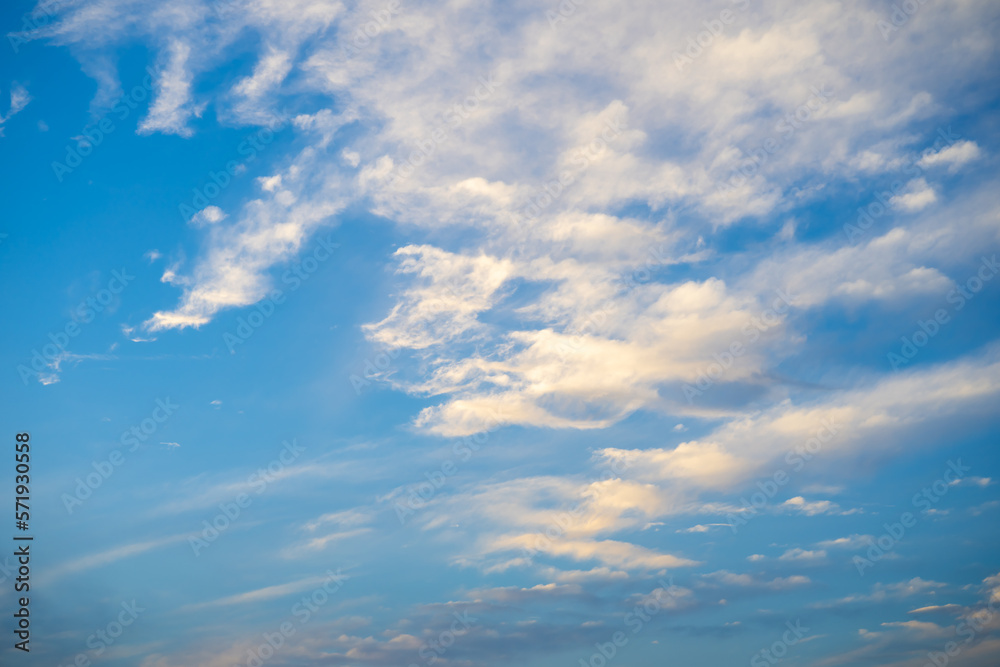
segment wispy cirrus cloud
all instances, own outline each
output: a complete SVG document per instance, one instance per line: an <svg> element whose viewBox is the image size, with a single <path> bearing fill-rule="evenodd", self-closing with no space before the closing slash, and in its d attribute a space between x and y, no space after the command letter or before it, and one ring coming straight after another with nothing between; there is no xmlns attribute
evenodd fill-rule
<svg viewBox="0 0 1000 667"><path fill-rule="evenodd" d="M4 125L14 116L24 109L31 100L31 97L23 85L15 82L11 84L10 93L10 101L8 109L4 114L0 115L0 137L4 137Z"/></svg>

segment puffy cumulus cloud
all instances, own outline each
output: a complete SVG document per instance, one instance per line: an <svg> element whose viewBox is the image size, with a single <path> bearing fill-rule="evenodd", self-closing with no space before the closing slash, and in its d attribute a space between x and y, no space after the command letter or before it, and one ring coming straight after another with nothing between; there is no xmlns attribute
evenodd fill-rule
<svg viewBox="0 0 1000 667"><path fill-rule="evenodd" d="M921 167L932 167L941 165L948 167L949 171L956 171L963 165L980 157L982 152L976 141L964 140L938 150L924 154L917 163Z"/></svg>
<svg viewBox="0 0 1000 667"><path fill-rule="evenodd" d="M445 402L425 409L415 423L441 435L465 435L502 422L554 427L603 428L642 408L705 414L706 409L682 400L686 385L696 386L733 348L741 352L718 379L719 383L766 383L768 369L806 344L787 323L798 314L836 301L851 307L866 303L907 303L921 297L942 295L955 283L939 266L952 266L997 243L996 208L981 192L956 206L967 219L965 236L950 235L939 214L925 215L908 228L895 228L850 245L841 237L816 245L782 247L731 286L717 278L668 284L649 280L652 272L698 254L697 249L670 252L678 242L671 231L655 232L659 247L633 256L631 267L614 253L584 261L585 250L578 244L567 259L564 247L539 244L549 254L536 258L521 250L514 257L461 256L414 247L405 249L401 270L421 277L422 284L407 291L387 319L368 328L375 340L409 345L431 354L436 363L417 381L396 375L397 386L416 393L446 396ZM455 282L457 266L480 266L481 278ZM514 307L519 291L532 290L532 302ZM622 224L589 218L587 224ZM461 294L466 302L445 307ZM548 229L536 224L534 233Z"/></svg>
<svg viewBox="0 0 1000 667"><path fill-rule="evenodd" d="M317 80L334 94L349 95L392 121L379 138L391 144L394 167L408 174L408 185L384 193L387 206L413 219L424 218L429 209L390 203L395 199L424 203L437 199L445 221L455 211L452 185L476 176L515 189L533 186L544 201L544 187L574 164L588 166L546 211L640 199L656 207L687 198L725 220L771 210L813 148L825 146L832 170L865 144L874 117L886 133L936 106L913 63L912 56L867 40L877 16L862 3L793 5L777 2L770 12L741 15L742 26L722 35L688 69L664 66L701 26L703 8L680 3L642 3L635 15L606 3L590 3L561 25L551 26L540 13L527 13L501 28L467 5L453 8L454 34L437 34L432 54L422 41L431 20L423 7L409 7L359 58L335 46L319 51L308 61ZM576 152L606 134L606 113L628 108L628 129L593 163ZM781 149L733 196L720 189L770 137ZM649 138L670 129L693 139L673 156L649 147ZM399 50L422 55L402 65L403 73L379 71L375 65ZM544 150L518 155L501 143L511 135L535 140ZM874 58L902 77L858 76L860 62ZM975 31L975 8L949 19ZM488 60L469 50L485 40L493 46ZM518 179L516 159L524 172L542 174L533 180ZM470 143L487 146L486 157L471 155ZM373 159L385 153L385 143L372 142ZM988 59L988 49L978 48L975 56ZM603 110L590 101L607 98ZM508 131L501 136L491 131L499 125ZM476 161L481 173L470 170L470 161ZM477 35L474 43L458 35ZM869 18L868 30L856 30ZM444 62L451 76L443 77Z"/></svg>
<svg viewBox="0 0 1000 667"><path fill-rule="evenodd" d="M983 580L984 587L987 592L987 603L1000 604L1000 572L996 575L991 576Z"/></svg>
<svg viewBox="0 0 1000 667"><path fill-rule="evenodd" d="M910 181L902 192L890 199L890 203L894 206L907 212L917 211L922 209L937 201L937 196L933 188L929 186L925 179L919 178Z"/></svg>
<svg viewBox="0 0 1000 667"><path fill-rule="evenodd" d="M191 217L189 224L196 226L202 226L211 225L219 222L228 217L226 213L216 206L209 206L201 210ZM160 255L157 253L157 257ZM150 259L156 259L154 257Z"/></svg>
<svg viewBox="0 0 1000 667"><path fill-rule="evenodd" d="M872 12L858 6L855 20L844 19L833 4L792 8L793 21L770 24L754 16L742 30L723 36L684 72L659 66L651 77L653 62L670 55L641 28L601 4L592 4L555 28L525 24L520 35L542 36L525 45L532 64L508 46L501 47L489 67L494 86L472 70L433 91L419 83L438 80L439 72L430 62L406 63L405 101L370 90L370 69L353 85L331 51L312 60L332 90L359 96L394 120L371 147L374 167L365 183L381 214L423 226L465 225L479 231L496 260L516 258L508 280L533 300L512 314L504 310L504 291L493 290L492 327L461 325L497 347L487 356L445 345L428 350L420 325L413 347L431 353L431 376L422 382L394 381L413 392L450 395L443 404L426 409L415 423L441 435L463 435L486 427L494 410L512 423L573 428L603 428L642 408L664 406L663 386L692 380L740 335L740 330L773 286L794 286L797 307L815 307L832 299L892 301L942 290L950 284L940 269L914 259L914 238L903 231L844 248L842 241L780 251L745 279L664 285L658 281L609 292L608 273L625 275L644 261L643 250L661 244L659 267L704 259L689 223L680 229L670 214L655 225L609 216L607 211L639 201L654 211L688 201L712 224L731 222L749 211L761 216L773 210L816 153L826 154L821 177L852 177L855 156L890 137L897 138L905 123L935 112L934 95L920 88L915 76L862 89L845 73L860 61L830 39ZM389 319L368 329L375 340L403 340L409 331L399 313L423 309L417 292L405 292ZM579 92L563 73L584 63L590 68L588 98L607 87L608 101L570 109ZM668 156L649 147L650 137L664 133L669 123L688 128L689 143ZM761 347L742 358L727 382L747 381L762 374L768 349ZM935 198L927 176L900 195L899 205L916 212ZM912 137L879 148L878 164L903 166L911 154ZM721 318L709 322L698 307L664 312L657 307L688 292L696 305L719 305ZM539 150L513 158L492 130L500 126L504 136L532 140ZM745 176L738 173L757 144L781 148ZM525 72L538 76L543 70L561 96L555 100L530 87ZM682 26L688 7L647 7L654 22L659 11L670 11L672 26ZM488 30L467 10L456 18L474 34ZM609 25L621 26L629 44L608 40ZM894 64L901 54L882 52L870 55ZM578 38L599 29L604 37L591 43ZM616 62L614 86L606 74L608 62ZM404 25L393 43L408 43ZM497 326L495 314L517 315ZM482 302L474 298L470 306L483 315ZM565 333L587 332L567 341ZM762 108L788 110L769 115Z"/></svg>
<svg viewBox="0 0 1000 667"><path fill-rule="evenodd" d="M765 309L755 299L731 295L722 281L715 279L669 286L659 285L620 298L612 281L594 284L581 276L581 280L554 291L551 296L518 311L521 317L543 318L541 329L509 331L483 354L450 359L441 356L439 366L423 381L403 384L409 391L450 395L446 403L423 410L416 424L443 435L465 435L486 429L496 421L540 426L599 428L616 422L638 409L663 405L660 388L673 383L673 396L682 399L680 383L693 382L715 361L717 353L744 339L753 317ZM745 353L727 374L734 380L751 378L763 363L762 347ZM583 269L578 266L560 267L541 260L523 269L539 277L566 280ZM431 309L443 299L428 304L412 303L398 307L409 312ZM412 326L405 334L380 333L387 341L422 330ZM772 340L779 329L772 328L765 337ZM470 300L466 308L475 308L476 300Z"/></svg>

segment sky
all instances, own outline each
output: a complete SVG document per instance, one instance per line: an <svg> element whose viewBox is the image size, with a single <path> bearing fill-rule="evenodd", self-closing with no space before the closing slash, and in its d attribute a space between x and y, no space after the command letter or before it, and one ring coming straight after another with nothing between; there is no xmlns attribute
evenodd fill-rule
<svg viewBox="0 0 1000 667"><path fill-rule="evenodd" d="M0 47L0 278L0 438L0 494L15 498L14 434L30 433L31 653L15 649L15 543L0 550L0 664L83 667L550 666L995 666L1000 658L1000 409L999 4L986 0L572 0L491 2L394 0L50 0L39 5L13 0L0 9L6 44Z"/></svg>

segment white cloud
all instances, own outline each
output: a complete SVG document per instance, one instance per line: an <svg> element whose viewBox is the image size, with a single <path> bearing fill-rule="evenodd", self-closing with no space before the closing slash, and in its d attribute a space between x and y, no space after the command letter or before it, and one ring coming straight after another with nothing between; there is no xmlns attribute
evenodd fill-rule
<svg viewBox="0 0 1000 667"><path fill-rule="evenodd" d="M823 458L826 471L836 460L849 460L861 450L869 452L895 446L890 444L906 432L911 447L920 440L918 425L968 411L972 415L999 393L1000 348L993 346L983 352L951 362L876 379L872 384L858 383L855 389L829 393L820 401L798 405L788 400L752 415L733 419L702 439L680 444L672 449L652 448L637 450L609 448L597 452L605 460L627 464L626 476L646 481L671 481L697 488L724 490L757 474L767 474L769 462L784 467L797 457L804 466L809 462L795 454L796 449L804 453L807 442ZM783 508L808 514L856 512L842 509L829 500L808 500L798 495L782 503Z"/></svg>
<svg viewBox="0 0 1000 667"><path fill-rule="evenodd" d="M228 216L218 206L208 206L195 214L190 220L190 224L197 226L205 226L214 224L220 222Z"/></svg>
<svg viewBox="0 0 1000 667"><path fill-rule="evenodd" d="M348 149L344 149L341 153L342 157L346 163L353 167L358 167L360 163L361 157L360 153Z"/></svg>
<svg viewBox="0 0 1000 667"><path fill-rule="evenodd" d="M139 131L143 133L160 132L188 137L194 132L187 126L190 118L200 116L205 104L195 104L191 98L192 74L188 66L191 49L190 45L178 39L173 39L169 44L165 58L158 72L156 96L147 116L139 125Z"/></svg>
<svg viewBox="0 0 1000 667"><path fill-rule="evenodd" d="M122 545L100 552L76 558L49 569L42 577L51 580L55 580L71 574L100 567L165 546L178 543L187 540L191 534L181 534Z"/></svg>
<svg viewBox="0 0 1000 667"><path fill-rule="evenodd" d="M835 503L826 500L816 501L808 501L799 496L788 499L780 507L799 512L808 516L812 516L820 514L824 514L839 513L839 506Z"/></svg>
<svg viewBox="0 0 1000 667"><path fill-rule="evenodd" d="M795 548L785 551L778 559L782 561L807 561L805 562L825 560L827 553L823 550L804 550L800 548Z"/></svg>
<svg viewBox="0 0 1000 667"><path fill-rule="evenodd" d="M0 137L4 136L4 124L8 121L15 115L24 109L31 100L31 97L24 86L15 82L11 84L9 108L5 114L0 115Z"/></svg>
<svg viewBox="0 0 1000 667"><path fill-rule="evenodd" d="M698 562L668 554L663 554L638 545L610 540L563 540L540 542L532 534L498 539L492 546L494 550L519 550L523 548L534 548L550 556L566 558L578 561L595 560L605 565L627 570L656 570L695 566Z"/></svg>
<svg viewBox="0 0 1000 667"><path fill-rule="evenodd" d="M693 558L631 543L627 535L670 515L725 511L726 502L701 503L703 491L731 492L784 463L787 452L812 441L823 424L834 425L812 470L846 479L859 454L890 457L905 436L913 449L928 445L920 434L954 417L969 417L996 404L1000 372L996 349L887 377L874 370L818 380L845 388L804 393L775 377L782 360L810 345L812 308L868 306L893 313L911 298L942 294L953 284L944 271L997 242L993 183L955 203L944 226L938 216L950 193L933 170L971 165L983 152L972 140L924 154L916 164L927 171L892 200L902 212L854 246L794 217L833 192L864 190L868 174L896 171L915 161L915 129L971 104L952 82L988 80L994 42L982 3L925 4L906 34L923 49L890 48L878 35L879 10L867 2L780 2L746 14L686 68L672 67L674 49L702 27L705 9L699 4L641 0L626 11L616 2L585 2L565 25L552 27L541 10L496 21L496 3L415 4L357 53L345 50L345 38L368 19L367 6L308 0L242 4L217 18L201 3L73 2L42 34L81 53L103 96L118 83L109 56L144 38L157 63L156 96L139 130L191 136L195 120L210 103L223 123L285 122L299 152L259 180L261 195L223 218L220 209L199 213L204 244L192 262L171 263L162 279L184 290L177 306L155 313L145 324L150 331L204 326L225 309L250 306L268 293L275 271L296 257L322 226L351 204L362 204L406 228L407 244L397 252L397 301L364 330L375 344L415 350L418 362L392 375L394 387L434 401L414 422L435 435L468 435L501 424L599 430L642 410L714 420L693 440L604 445L597 460L630 464L619 478L589 483L570 477L508 479L434 498L438 513L420 517L420 528L446 530L458 517L481 528L475 543L456 550L456 562L501 569L535 546L543 559L585 562L590 569L559 571L535 588L493 589L494 598L576 591L576 582L697 564ZM682 384L696 382L766 309L780 287L792 302L717 382L757 392L734 408L691 405L682 398ZM299 554L367 533L372 511L327 513L304 527L307 541L288 548ZM251 70L222 92L209 86L237 40L258 51ZM809 584L808 577L767 577L721 571L705 576L720 585L779 590ZM158 509L173 513L215 502L243 485L224 481ZM391 644L413 650L419 638L400 633L389 639L335 638L364 658ZM844 512L837 504L801 492L777 507L811 516ZM854 535L784 552L785 561L815 560L828 550L850 548L865 536ZM732 257L718 230L755 219L750 243ZM915 579L902 588L876 588L872 596L937 590ZM563 535L539 546L538 536L554 525ZM339 130L357 121L347 150ZM726 186L741 170L752 172L736 186Z"/></svg>
<svg viewBox="0 0 1000 667"><path fill-rule="evenodd" d="M914 614L928 614L945 612L946 613L958 613L965 609L960 605L950 603L943 605L931 605L911 610L907 613Z"/></svg>
<svg viewBox="0 0 1000 667"><path fill-rule="evenodd" d="M811 580L807 576L795 575L770 579L762 579L746 573L735 573L724 570L702 575L706 579L721 585L745 588L762 588L776 590L782 590L804 586L810 584Z"/></svg>
<svg viewBox="0 0 1000 667"><path fill-rule="evenodd" d="M283 584L270 586L217 599L208 602L181 607L180 611L192 611L200 609L221 606L227 606L247 604L259 604L263 601L286 596L296 593L320 587L325 582L331 581L328 576L317 576L290 582Z"/></svg>
<svg viewBox="0 0 1000 667"><path fill-rule="evenodd" d="M262 54L254 70L253 74L237 82L233 87L232 93L238 98L234 106L234 114L242 123L267 124L278 120L277 116L266 109L274 98L274 93L292 70L293 62L292 54L272 45L267 48L266 53Z"/></svg>
<svg viewBox="0 0 1000 667"><path fill-rule="evenodd" d="M878 583L872 586L870 593L850 595L828 603L819 603L812 605L817 608L824 608L866 602L880 602L892 599L901 599L921 595L935 595L938 590L947 587L945 583L915 577L910 580L891 584Z"/></svg>
<svg viewBox="0 0 1000 667"><path fill-rule="evenodd" d="M400 272L416 274L427 281L424 285L412 287L384 321L367 327L373 339L391 348L407 347L419 349L450 341L471 329L480 328L475 316L491 306L496 292L512 274L513 266L511 262L486 256L468 257L451 254L429 246L407 246L397 251L396 255L401 258Z"/></svg>
<svg viewBox="0 0 1000 667"><path fill-rule="evenodd" d="M243 217L231 226L211 225L208 234L208 251L196 264L191 275L184 278L185 292L180 305L174 310L157 312L143 325L151 331L176 328L199 327L208 322L220 310L254 304L266 295L272 283L268 273L273 266L289 260L298 253L312 232L343 208L343 204L334 201L282 204L276 199L256 200L247 205ZM174 272L164 273L164 279L176 280Z"/></svg>
<svg viewBox="0 0 1000 667"><path fill-rule="evenodd" d="M706 533L711 531L713 527L725 525L727 524L714 524L710 525L698 524L685 529L679 529L674 532L681 533Z"/></svg>
<svg viewBox="0 0 1000 667"><path fill-rule="evenodd" d="M841 549L856 550L869 545L869 540L875 539L869 535L854 534L850 536L817 542L816 546L826 549Z"/></svg>
<svg viewBox="0 0 1000 667"><path fill-rule="evenodd" d="M926 154L916 163L922 167L927 168L942 165L947 166L950 171L954 172L960 167L980 157L981 151L975 141L963 140L946 147L938 151Z"/></svg>
<svg viewBox="0 0 1000 667"><path fill-rule="evenodd" d="M937 201L937 196L933 188L931 188L923 178L918 178L907 183L906 187L900 194L895 196L890 199L891 204L895 207L908 212L918 211Z"/></svg>

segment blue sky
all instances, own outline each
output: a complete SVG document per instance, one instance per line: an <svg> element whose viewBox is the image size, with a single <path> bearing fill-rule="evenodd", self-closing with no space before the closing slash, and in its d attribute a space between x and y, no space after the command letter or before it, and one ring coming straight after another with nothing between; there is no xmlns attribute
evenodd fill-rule
<svg viewBox="0 0 1000 667"><path fill-rule="evenodd" d="M3 434L32 433L32 653L0 646L3 665L273 666L714 665L995 665L1000 654L1000 465L995 444L1000 422L1000 239L997 4L984 1L930 2L424 2L71 0L3 6L6 45L0 51L0 168L6 193L0 243ZM13 609L12 556L0 556L0 607ZM2 463L4 497L14 496L12 454Z"/></svg>

